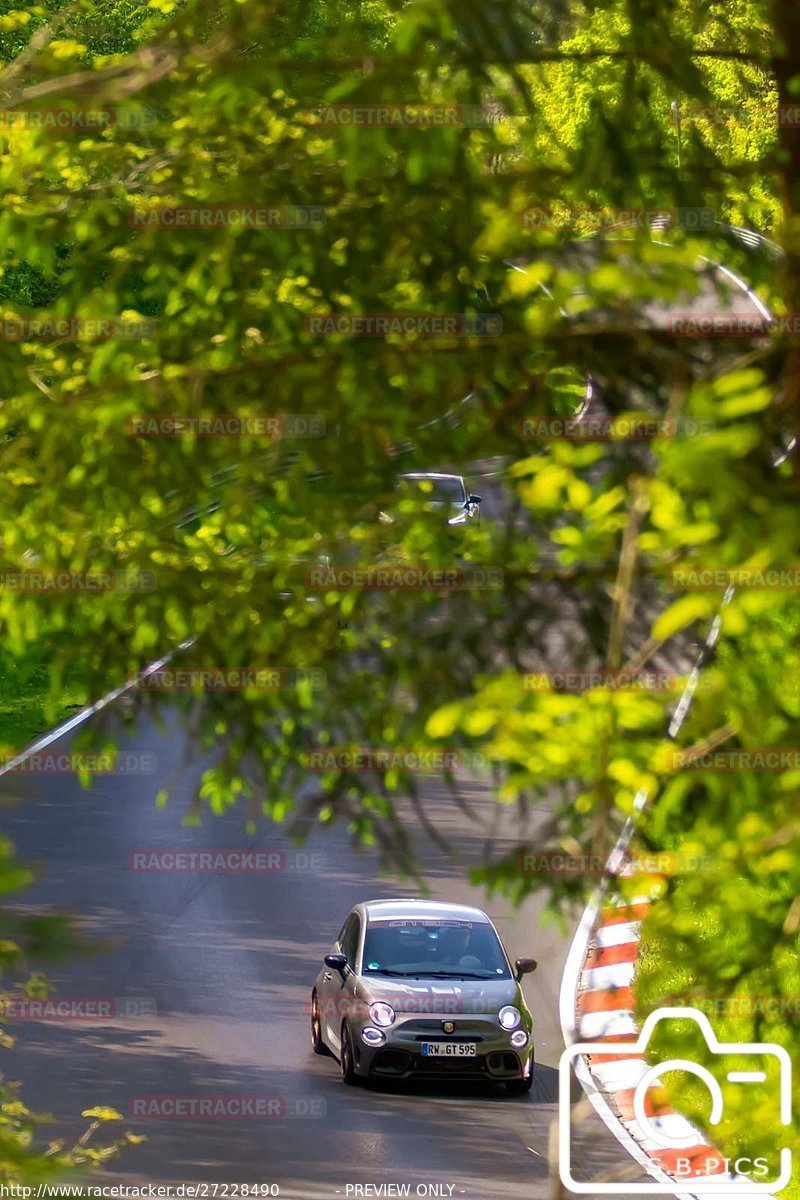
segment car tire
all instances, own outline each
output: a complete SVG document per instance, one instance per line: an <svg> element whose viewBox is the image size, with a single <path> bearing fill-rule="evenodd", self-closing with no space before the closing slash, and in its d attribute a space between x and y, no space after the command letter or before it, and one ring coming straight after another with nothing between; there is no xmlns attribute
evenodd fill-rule
<svg viewBox="0 0 800 1200"><path fill-rule="evenodd" d="M325 1056L329 1056L330 1052L322 1038L321 1022L319 1012L319 1004L316 991L313 990L311 1000L311 1043L314 1054Z"/></svg>
<svg viewBox="0 0 800 1200"><path fill-rule="evenodd" d="M533 1084L533 1070L532 1068L527 1078L507 1081L505 1086L508 1094L513 1095L523 1095L530 1092Z"/></svg>
<svg viewBox="0 0 800 1200"><path fill-rule="evenodd" d="M356 1073L351 1036L346 1022L342 1024L341 1039L340 1062L342 1081L349 1086L359 1086L362 1080Z"/></svg>

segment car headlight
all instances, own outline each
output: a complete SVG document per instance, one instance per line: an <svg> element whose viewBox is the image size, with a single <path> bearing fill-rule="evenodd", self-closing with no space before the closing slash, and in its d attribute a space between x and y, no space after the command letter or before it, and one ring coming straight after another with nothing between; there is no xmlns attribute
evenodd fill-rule
<svg viewBox="0 0 800 1200"><path fill-rule="evenodd" d="M387 1003L378 1001L374 1001L369 1006L368 1010L370 1019L377 1025L385 1028L391 1025L395 1019L395 1010Z"/></svg>
<svg viewBox="0 0 800 1200"><path fill-rule="evenodd" d="M380 1030L367 1026L361 1032L361 1036L362 1040L367 1046L374 1047L378 1046L385 1042L385 1034Z"/></svg>
<svg viewBox="0 0 800 1200"><path fill-rule="evenodd" d="M499 1013L499 1020L502 1027L506 1030L514 1030L520 1023L521 1017L517 1008L510 1005L502 1007Z"/></svg>
<svg viewBox="0 0 800 1200"><path fill-rule="evenodd" d="M528 1034L523 1030L518 1028L511 1036L510 1041L513 1046L518 1049L522 1048L528 1043Z"/></svg>

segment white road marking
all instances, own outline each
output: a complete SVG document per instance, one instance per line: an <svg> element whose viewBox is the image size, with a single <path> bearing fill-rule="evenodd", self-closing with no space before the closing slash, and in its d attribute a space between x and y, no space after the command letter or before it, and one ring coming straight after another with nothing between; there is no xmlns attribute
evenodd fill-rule
<svg viewBox="0 0 800 1200"><path fill-rule="evenodd" d="M602 1084L604 1088L612 1093L636 1088L649 1069L647 1062L642 1058L634 1058L614 1062L593 1064L590 1069L593 1076Z"/></svg>
<svg viewBox="0 0 800 1200"><path fill-rule="evenodd" d="M596 936L597 945L602 948L623 945L629 943L638 943L639 937L640 922L624 922L611 925L601 926L598 930Z"/></svg>
<svg viewBox="0 0 800 1200"><path fill-rule="evenodd" d="M634 962L629 962L602 966L584 970L581 977L581 985L584 990L591 991L607 991L617 988L630 986L634 977L636 965Z"/></svg>
<svg viewBox="0 0 800 1200"><path fill-rule="evenodd" d="M655 1131L664 1135L667 1140L672 1140L676 1142L684 1142L690 1137L694 1137L694 1146L705 1146L710 1145L700 1132L683 1116L675 1112L669 1112L659 1116L651 1116L649 1121ZM634 1119L624 1119L623 1123L636 1138L642 1148L648 1151L663 1151L665 1147L647 1135L647 1131L640 1126Z"/></svg>
<svg viewBox="0 0 800 1200"><path fill-rule="evenodd" d="M632 1014L629 1010L620 1009L598 1012L585 1013L580 1016L579 1029L581 1039L589 1041L617 1035L638 1035L638 1030ZM609 1048L609 1052L614 1052L618 1049L615 1045L614 1049Z"/></svg>

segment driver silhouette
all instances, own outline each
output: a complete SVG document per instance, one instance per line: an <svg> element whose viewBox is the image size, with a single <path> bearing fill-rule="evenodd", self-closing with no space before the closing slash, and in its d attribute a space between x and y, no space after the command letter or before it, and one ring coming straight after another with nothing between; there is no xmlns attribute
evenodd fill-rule
<svg viewBox="0 0 800 1200"><path fill-rule="evenodd" d="M455 965L461 965L461 961L468 953L471 936L469 929L462 926L447 931L446 940L443 947L442 961Z"/></svg>

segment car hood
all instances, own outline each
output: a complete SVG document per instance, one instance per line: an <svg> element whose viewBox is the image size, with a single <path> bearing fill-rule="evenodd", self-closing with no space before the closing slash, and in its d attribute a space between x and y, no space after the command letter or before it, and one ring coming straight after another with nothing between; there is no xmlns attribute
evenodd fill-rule
<svg viewBox="0 0 800 1200"><path fill-rule="evenodd" d="M399 979L361 977L357 991L366 1004L378 999L384 1001L403 1014L447 1013L496 1014L503 1005L511 1004L524 1005L518 985L513 979L463 980L421 979L403 980Z"/></svg>

